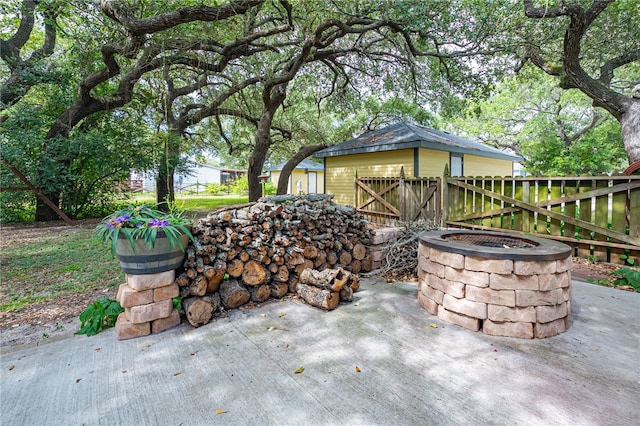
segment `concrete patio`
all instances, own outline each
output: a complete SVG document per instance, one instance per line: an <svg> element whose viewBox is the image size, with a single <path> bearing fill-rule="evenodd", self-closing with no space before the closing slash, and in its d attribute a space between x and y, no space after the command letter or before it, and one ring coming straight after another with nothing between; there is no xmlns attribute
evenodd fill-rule
<svg viewBox="0 0 640 426"><path fill-rule="evenodd" d="M574 281L570 330L549 339L528 340L494 337L476 333L440 321L423 310L416 301L415 283L386 283L378 278L364 279L354 302L327 313L293 300L269 303L256 309L236 311L196 330L185 324L160 334L119 342L113 329L90 338L81 336L2 354L0 422L9 425L125 424L132 425L288 424L402 425L471 424L563 425L624 425L637 423L640 413L640 295Z"/></svg>

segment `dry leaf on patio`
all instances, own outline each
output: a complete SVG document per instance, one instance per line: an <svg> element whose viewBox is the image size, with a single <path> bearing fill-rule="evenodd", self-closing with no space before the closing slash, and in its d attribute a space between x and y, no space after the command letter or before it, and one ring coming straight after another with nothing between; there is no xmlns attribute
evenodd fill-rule
<svg viewBox="0 0 640 426"><path fill-rule="evenodd" d="M301 367L294 371L294 374L299 374L303 372L304 371L304 367L301 366Z"/></svg>

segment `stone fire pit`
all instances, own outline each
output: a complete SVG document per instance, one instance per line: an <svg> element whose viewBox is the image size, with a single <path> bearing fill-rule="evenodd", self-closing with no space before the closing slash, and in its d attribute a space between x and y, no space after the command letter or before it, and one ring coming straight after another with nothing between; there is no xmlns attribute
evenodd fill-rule
<svg viewBox="0 0 640 426"><path fill-rule="evenodd" d="M485 231L455 230L429 231L420 237L419 258L419 282L418 301L423 308L444 321L452 323L474 331L481 331L491 335L524 338L545 338L564 332L569 326L572 260L570 247L556 241L526 236L522 237L511 234Z"/></svg>

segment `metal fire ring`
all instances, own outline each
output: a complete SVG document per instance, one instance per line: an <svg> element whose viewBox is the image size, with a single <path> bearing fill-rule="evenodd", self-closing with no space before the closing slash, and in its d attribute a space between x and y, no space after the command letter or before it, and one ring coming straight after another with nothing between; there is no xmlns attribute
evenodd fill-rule
<svg viewBox="0 0 640 426"><path fill-rule="evenodd" d="M442 251L491 259L504 259L534 261L539 260L560 260L571 256L571 247L567 245L554 240L530 236L522 237L518 235L501 232L470 230L455 230L427 231L420 236L420 244Z"/></svg>

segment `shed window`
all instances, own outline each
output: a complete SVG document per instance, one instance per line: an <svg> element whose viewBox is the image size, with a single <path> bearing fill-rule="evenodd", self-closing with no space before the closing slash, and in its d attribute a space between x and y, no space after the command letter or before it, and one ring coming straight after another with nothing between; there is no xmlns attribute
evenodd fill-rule
<svg viewBox="0 0 640 426"><path fill-rule="evenodd" d="M453 177L459 176L463 176L463 154L451 153L450 156L450 175Z"/></svg>

